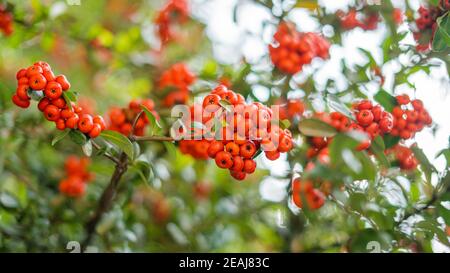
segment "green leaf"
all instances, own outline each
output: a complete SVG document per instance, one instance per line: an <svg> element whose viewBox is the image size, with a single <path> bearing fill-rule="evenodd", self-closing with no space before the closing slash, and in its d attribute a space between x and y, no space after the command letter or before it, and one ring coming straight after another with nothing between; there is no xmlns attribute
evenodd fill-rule
<svg viewBox="0 0 450 273"><path fill-rule="evenodd" d="M283 119L285 120L281 120L280 123L282 129L287 129L291 126L291 122L287 119Z"/></svg>
<svg viewBox="0 0 450 273"><path fill-rule="evenodd" d="M87 137L81 132L77 130L70 130L69 133L69 135L71 138L76 144L83 145L86 143L87 139Z"/></svg>
<svg viewBox="0 0 450 273"><path fill-rule="evenodd" d="M165 147L169 154L173 159L177 157L177 150L175 146L172 142L164 141L163 143Z"/></svg>
<svg viewBox="0 0 450 273"><path fill-rule="evenodd" d="M92 147L92 142L90 139L83 145L82 146L82 150L84 154L88 157L90 157L92 155L93 145Z"/></svg>
<svg viewBox="0 0 450 273"><path fill-rule="evenodd" d="M391 148L399 143L400 139L400 137L393 136L389 134L385 135L384 134L383 139L385 144L385 148L387 149Z"/></svg>
<svg viewBox="0 0 450 273"><path fill-rule="evenodd" d="M337 134L337 130L332 126L327 123L317 119L311 118L313 119L304 119L300 121L299 125L299 129L302 134L308 136L327 137L331 137L336 135Z"/></svg>
<svg viewBox="0 0 450 273"><path fill-rule="evenodd" d="M133 145L129 139L123 135L117 132L109 130L106 130L102 132L100 136L104 138L106 140L110 142L119 148L126 154L127 154L130 159L134 159L134 149Z"/></svg>
<svg viewBox="0 0 450 273"><path fill-rule="evenodd" d="M384 90L381 90L377 92L377 93L374 97L375 100L382 106L383 106L386 111L391 112L392 112L393 109L397 104L396 98L394 97Z"/></svg>
<svg viewBox="0 0 450 273"><path fill-rule="evenodd" d="M327 100L330 107L331 108L336 111L346 116L351 119L354 119L352 112L347 106L340 101L338 97L332 94L328 94L327 96Z"/></svg>
<svg viewBox="0 0 450 273"><path fill-rule="evenodd" d="M207 79L211 79L216 80L217 76L217 64L215 60L211 59L206 62L200 74L201 74L202 78Z"/></svg>
<svg viewBox="0 0 450 273"><path fill-rule="evenodd" d="M433 39L432 47L434 51L442 51L450 47L450 22L449 15L447 12L447 14L437 19L437 22L436 20L438 26Z"/></svg>
<svg viewBox="0 0 450 273"><path fill-rule="evenodd" d="M59 132L52 140L51 145L53 146L64 138L69 134L70 130L66 130Z"/></svg>
<svg viewBox="0 0 450 273"><path fill-rule="evenodd" d="M391 236L384 232L378 232L372 229L365 229L356 234L352 239L350 244L350 248L351 252L374 252L388 251L390 248Z"/></svg>
<svg viewBox="0 0 450 273"><path fill-rule="evenodd" d="M432 165L422 150L423 149L421 149L415 145L414 144L411 148L414 153L415 157L419 160L421 167L426 177L428 182L431 182L431 178L433 171L436 171L435 167Z"/></svg>
<svg viewBox="0 0 450 273"><path fill-rule="evenodd" d="M372 143L370 149L382 165L386 167L390 167L390 164L384 152L386 148L382 137L378 136L372 141Z"/></svg>
<svg viewBox="0 0 450 273"><path fill-rule="evenodd" d="M149 183L153 176L153 172L151 166L149 162L141 160L139 160L133 164L133 169L137 172L141 179L144 183Z"/></svg>
<svg viewBox="0 0 450 273"><path fill-rule="evenodd" d="M63 98L65 99L66 103L68 106L71 111L72 109L72 107L71 102L75 102L77 101L77 97L75 93L71 91L64 91L63 94Z"/></svg>
<svg viewBox="0 0 450 273"><path fill-rule="evenodd" d="M162 129L162 127L154 115L146 106L142 105L141 104L141 109L144 111L148 118L152 127L152 132L156 131L154 130L157 129Z"/></svg>

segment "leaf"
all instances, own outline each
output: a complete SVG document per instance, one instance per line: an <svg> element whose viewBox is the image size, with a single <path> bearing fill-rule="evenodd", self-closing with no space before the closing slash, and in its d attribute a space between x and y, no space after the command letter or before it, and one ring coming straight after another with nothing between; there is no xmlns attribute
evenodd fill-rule
<svg viewBox="0 0 450 273"><path fill-rule="evenodd" d="M84 154L88 157L90 157L92 155L93 145L92 147L92 142L90 139L83 145L82 146L82 150Z"/></svg>
<svg viewBox="0 0 450 273"><path fill-rule="evenodd" d="M153 177L153 172L150 163L146 161L140 160L139 159L133 166L133 168L138 174L144 183L149 183L152 177Z"/></svg>
<svg viewBox="0 0 450 273"><path fill-rule="evenodd" d="M102 132L100 136L104 138L106 140L110 142L119 148L126 154L127 154L130 159L134 159L134 149L133 145L129 139L123 135L117 132L109 130L106 130Z"/></svg>
<svg viewBox="0 0 450 273"><path fill-rule="evenodd" d="M174 144L171 142L164 141L163 143L170 156L173 158L176 158L177 156L177 150Z"/></svg>
<svg viewBox="0 0 450 273"><path fill-rule="evenodd" d="M201 74L202 78L207 79L214 79L214 81L217 77L217 64L215 60L211 59L206 62L201 72Z"/></svg>
<svg viewBox="0 0 450 273"><path fill-rule="evenodd" d="M377 92L377 93L374 97L375 100L382 106L383 106L386 111L391 112L396 105L397 107L397 101L395 97L394 97L384 90L381 90Z"/></svg>
<svg viewBox="0 0 450 273"><path fill-rule="evenodd" d="M280 123L282 129L287 129L291 126L291 122L287 119L283 119L285 120L281 120Z"/></svg>
<svg viewBox="0 0 450 273"><path fill-rule="evenodd" d="M341 102L337 96L332 94L328 94L327 97L328 103L330 107L331 108L336 111L346 116L351 119L354 119L352 112L346 105Z"/></svg>
<svg viewBox="0 0 450 273"><path fill-rule="evenodd" d="M337 130L332 126L320 120L312 118L313 119L303 119L299 124L299 129L301 133L307 136L329 137L335 136L337 134Z"/></svg>
<svg viewBox="0 0 450 273"><path fill-rule="evenodd" d="M358 48L358 50L368 58L370 67L373 67L377 65L377 64L371 52L362 48ZM364 70L359 70L362 71Z"/></svg>
<svg viewBox="0 0 450 273"><path fill-rule="evenodd" d="M351 252L372 252L374 253L384 251L389 251L390 247L391 238L389 234L384 232L378 232L373 229L365 229L356 234L352 239L350 244L350 248Z"/></svg>
<svg viewBox="0 0 450 273"><path fill-rule="evenodd" d="M372 143L370 149L383 166L388 167L390 167L390 164L384 152L386 148L382 137L378 136L372 141Z"/></svg>
<svg viewBox="0 0 450 273"><path fill-rule="evenodd" d="M221 108L224 108L227 112L231 112L232 111L232 107L233 107L229 101L222 99L219 101L219 105L223 107Z"/></svg>
<svg viewBox="0 0 450 273"><path fill-rule="evenodd" d="M419 160L421 167L426 177L428 182L432 182L431 181L432 172L436 170L432 164L430 162L422 150L418 147L414 145L411 148L414 153L415 157Z"/></svg>
<svg viewBox="0 0 450 273"><path fill-rule="evenodd" d="M155 131L156 128L161 129L162 129L162 127L161 125L154 115L146 106L142 105L141 104L141 108L145 113L149 119L150 123L152 127L152 132Z"/></svg>
<svg viewBox="0 0 450 273"><path fill-rule="evenodd" d="M77 130L70 130L69 133L69 135L71 138L76 144L83 145L86 143L87 139L87 137L81 132Z"/></svg>
<svg viewBox="0 0 450 273"><path fill-rule="evenodd" d="M437 23L438 27L435 33L433 40L432 47L434 51L442 51L449 47L450 47L450 32L449 34L450 26L450 20L449 18L450 16L448 12L447 14L437 19Z"/></svg>
<svg viewBox="0 0 450 273"><path fill-rule="evenodd" d="M77 97L75 93L70 91L64 91L63 94L63 98L65 99L66 103L68 106L71 111L72 109L72 107L71 102L75 102L77 101Z"/></svg>
<svg viewBox="0 0 450 273"><path fill-rule="evenodd" d="M51 145L53 146L67 136L68 133L69 135L70 130L66 130L59 132L52 140Z"/></svg>
<svg viewBox="0 0 450 273"><path fill-rule="evenodd" d="M385 144L385 148L387 149L391 148L399 143L400 139L400 137L389 135L391 134L386 134L388 135L384 135L383 138Z"/></svg>

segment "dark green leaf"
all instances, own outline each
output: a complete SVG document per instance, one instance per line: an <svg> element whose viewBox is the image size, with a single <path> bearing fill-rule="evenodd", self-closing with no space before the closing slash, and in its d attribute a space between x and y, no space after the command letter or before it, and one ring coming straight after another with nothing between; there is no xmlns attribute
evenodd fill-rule
<svg viewBox="0 0 450 273"><path fill-rule="evenodd" d="M83 145L86 143L87 139L87 137L81 132L77 130L70 130L69 133L69 135L71 138L76 144Z"/></svg>
<svg viewBox="0 0 450 273"><path fill-rule="evenodd" d="M63 130L65 131L58 132L58 133L53 139L51 143L52 147L53 146L67 136L68 133L69 135L70 130Z"/></svg>
<svg viewBox="0 0 450 273"><path fill-rule="evenodd" d="M306 136L328 137L332 137L332 136L336 135L337 131L334 127L320 120L312 118L313 119L303 119L299 124L299 129L302 134Z"/></svg>
<svg viewBox="0 0 450 273"><path fill-rule="evenodd" d="M384 90L381 90L377 92L377 93L374 97L375 100L382 106L383 106L386 111L391 112L392 112L393 109L397 104L396 98L394 97Z"/></svg>
<svg viewBox="0 0 450 273"><path fill-rule="evenodd" d="M132 159L134 158L134 149L133 145L129 139L123 135L117 132L108 130L106 130L102 132L100 136L104 138L106 140L110 142L119 148L128 155L129 158Z"/></svg>

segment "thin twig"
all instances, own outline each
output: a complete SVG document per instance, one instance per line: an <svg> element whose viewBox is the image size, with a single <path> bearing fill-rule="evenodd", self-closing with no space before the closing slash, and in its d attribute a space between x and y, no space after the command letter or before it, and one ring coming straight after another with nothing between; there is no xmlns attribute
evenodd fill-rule
<svg viewBox="0 0 450 273"><path fill-rule="evenodd" d="M115 164L119 164L119 160L115 157L111 155L108 153L104 153L103 155L115 163ZM99 150L101 149L100 144L99 146L96 142L92 141L92 145L95 149Z"/></svg>
<svg viewBox="0 0 450 273"><path fill-rule="evenodd" d="M174 138L170 137L162 136L141 136L143 137L135 136L130 136L131 140L138 141L138 142L155 141L168 141L170 142L174 141Z"/></svg>

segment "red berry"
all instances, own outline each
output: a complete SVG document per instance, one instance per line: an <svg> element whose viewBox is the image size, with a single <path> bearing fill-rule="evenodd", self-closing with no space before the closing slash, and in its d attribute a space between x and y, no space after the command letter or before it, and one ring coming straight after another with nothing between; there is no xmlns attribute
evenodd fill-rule
<svg viewBox="0 0 450 273"><path fill-rule="evenodd" d="M357 110L361 111L364 110L371 110L373 106L372 102L369 100L362 100L362 101L358 103L357 108Z"/></svg>
<svg viewBox="0 0 450 273"><path fill-rule="evenodd" d="M227 169L231 168L233 164L232 156L230 153L223 151L221 151L217 153L215 157L215 161L218 167L221 168Z"/></svg>
<svg viewBox="0 0 450 273"><path fill-rule="evenodd" d="M241 172L243 170L244 166L244 160L239 156L234 156L233 159L233 166L229 169L232 171L237 172Z"/></svg>
<svg viewBox="0 0 450 273"><path fill-rule="evenodd" d="M210 145L207 151L209 157L211 158L215 158L217 153L221 151L224 151L224 146L222 142L220 141L213 140L210 144Z"/></svg>
<svg viewBox="0 0 450 273"><path fill-rule="evenodd" d="M248 159L252 158L255 154L257 149L256 148L255 144L251 141L247 141L246 143L240 146L240 156L242 156L244 158Z"/></svg>
<svg viewBox="0 0 450 273"><path fill-rule="evenodd" d="M241 181L245 179L246 175L246 173L244 172L236 172L232 171L231 173L230 171L231 176L237 180Z"/></svg>
<svg viewBox="0 0 450 273"><path fill-rule="evenodd" d="M99 115L95 116L93 119L93 121L95 124L99 124L101 128L101 130L105 130L106 126L106 124L102 116L97 116Z"/></svg>
<svg viewBox="0 0 450 273"><path fill-rule="evenodd" d="M365 127L366 126L370 125L373 121L374 119L374 117L371 111L367 110L361 110L358 114L357 116L357 120L360 125Z"/></svg>
<svg viewBox="0 0 450 273"><path fill-rule="evenodd" d="M41 74L33 74L29 79L29 83L30 87L34 90L42 90L46 87L47 81L45 77Z"/></svg>
<svg viewBox="0 0 450 273"><path fill-rule="evenodd" d="M204 98L203 103L202 105L206 112L213 112L217 111L220 107L219 103L221 99L221 98L219 95L215 94L210 94Z"/></svg>
<svg viewBox="0 0 450 273"><path fill-rule="evenodd" d="M28 100L24 100L20 99L17 95L13 95L12 100L14 104L22 108L28 108L30 104L30 101Z"/></svg>
<svg viewBox="0 0 450 273"><path fill-rule="evenodd" d="M64 99L61 97L60 97L56 99L52 99L51 102L54 105L61 109L65 108L66 107L66 103Z"/></svg>
<svg viewBox="0 0 450 273"><path fill-rule="evenodd" d="M279 152L275 150L276 151L265 151L266 158L272 161L277 160L280 156L280 152Z"/></svg>
<svg viewBox="0 0 450 273"><path fill-rule="evenodd" d="M18 97L22 100L30 100L30 97L28 95L29 86L27 85L19 85L16 90L16 93Z"/></svg>
<svg viewBox="0 0 450 273"><path fill-rule="evenodd" d="M245 159L244 162L244 167L243 169L245 173L250 174L254 172L256 168L256 162L254 160L250 159Z"/></svg>
<svg viewBox="0 0 450 273"><path fill-rule="evenodd" d="M38 109L42 112L44 111L46 107L50 104L50 100L47 98L45 97L41 99L38 104Z"/></svg>
<svg viewBox="0 0 450 273"><path fill-rule="evenodd" d="M66 127L64 119L63 119L59 118L61 119L56 120L55 125L56 123L56 128L59 130L65 130Z"/></svg>
<svg viewBox="0 0 450 273"><path fill-rule="evenodd" d="M78 114L74 114L74 115L66 120L66 127L68 128L75 129L76 125L77 126L79 119L79 118Z"/></svg>
<svg viewBox="0 0 450 273"><path fill-rule="evenodd" d="M55 81L60 84L61 87L63 91L65 91L69 89L70 89L71 86L69 82L65 76L64 75L60 75L56 77Z"/></svg>
<svg viewBox="0 0 450 273"><path fill-rule="evenodd" d="M92 129L94 126L93 119L91 115L87 114L83 114L79 120L77 126L78 124L78 129L83 133L89 133Z"/></svg>
<svg viewBox="0 0 450 273"><path fill-rule="evenodd" d="M51 99L55 99L59 98L62 94L62 89L61 85L57 82L49 82L44 92L45 96Z"/></svg>
<svg viewBox="0 0 450 273"><path fill-rule="evenodd" d="M30 78L35 75L41 74L43 73L43 69L40 66L36 65L32 65L34 66L30 66L27 70L26 75L29 79ZM34 89L37 90L41 90L39 89Z"/></svg>
<svg viewBox="0 0 450 273"><path fill-rule="evenodd" d="M47 120L51 121L55 121L59 119L60 117L60 110L59 108L55 106L50 104L44 110L44 115Z"/></svg>
<svg viewBox="0 0 450 273"><path fill-rule="evenodd" d="M89 133L89 137L91 138L95 138L99 136L102 130L100 124L96 123L94 123L93 127Z"/></svg>

